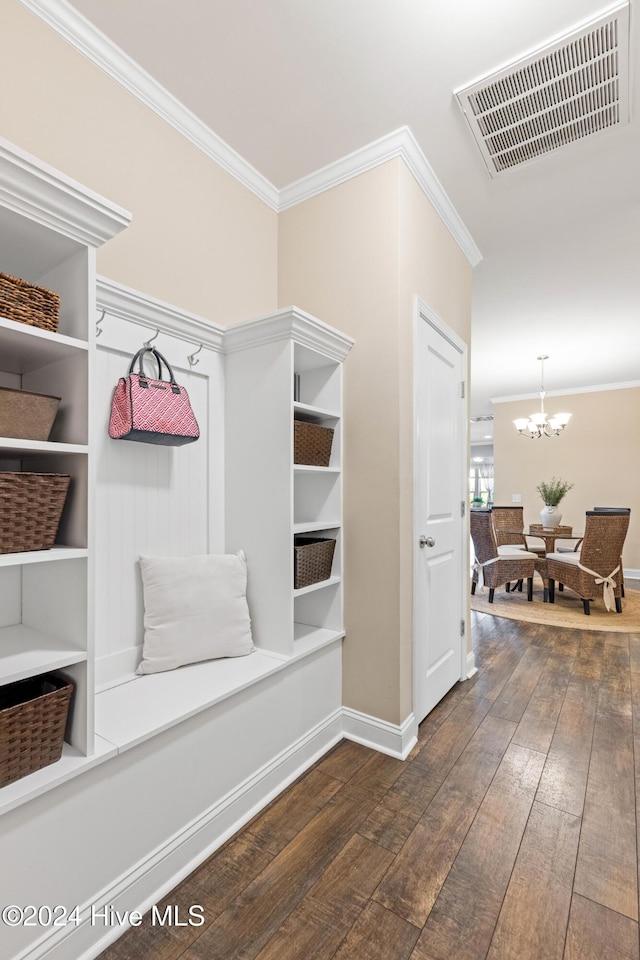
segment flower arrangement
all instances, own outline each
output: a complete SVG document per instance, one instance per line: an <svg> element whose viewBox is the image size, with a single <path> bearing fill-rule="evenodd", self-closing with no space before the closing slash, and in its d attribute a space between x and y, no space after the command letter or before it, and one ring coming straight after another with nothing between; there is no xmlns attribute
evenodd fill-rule
<svg viewBox="0 0 640 960"><path fill-rule="evenodd" d="M553 477L550 482L542 481L536 488L544 504L549 507L556 507L562 500L569 490L573 488L574 484L561 479L557 479Z"/></svg>

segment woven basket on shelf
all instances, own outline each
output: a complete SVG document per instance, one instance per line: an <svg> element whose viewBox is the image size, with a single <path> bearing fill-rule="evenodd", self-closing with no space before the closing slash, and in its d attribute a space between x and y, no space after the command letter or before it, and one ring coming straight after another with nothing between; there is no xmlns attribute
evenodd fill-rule
<svg viewBox="0 0 640 960"><path fill-rule="evenodd" d="M299 420L294 420L294 463L302 465L328 466L330 460L334 430L317 424Z"/></svg>
<svg viewBox="0 0 640 960"><path fill-rule="evenodd" d="M0 788L60 759L73 683L53 675L42 675L12 683L0 687Z"/></svg>
<svg viewBox="0 0 640 960"><path fill-rule="evenodd" d="M70 481L69 475L20 472L0 472L0 554L48 549L54 544Z"/></svg>
<svg viewBox="0 0 640 960"><path fill-rule="evenodd" d="M23 279L14 277L8 274L0 273L0 316L15 321L38 327L51 332L58 332L59 318L60 298L58 294L45 288L34 285Z"/></svg>
<svg viewBox="0 0 640 960"><path fill-rule="evenodd" d="M49 437L61 398L12 388L0 387L0 437L47 441Z"/></svg>
<svg viewBox="0 0 640 960"><path fill-rule="evenodd" d="M311 538L296 536L294 540L294 589L298 589L329 578L331 573L333 559L336 543L336 539L318 538Z"/></svg>

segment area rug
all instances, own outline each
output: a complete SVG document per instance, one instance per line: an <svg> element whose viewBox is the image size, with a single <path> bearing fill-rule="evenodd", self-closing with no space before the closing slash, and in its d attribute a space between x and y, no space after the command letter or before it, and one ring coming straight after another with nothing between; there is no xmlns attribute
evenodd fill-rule
<svg viewBox="0 0 640 960"><path fill-rule="evenodd" d="M476 595L471 596L471 610L505 618L574 629L620 632L640 632L640 591L626 587L626 596L622 599L623 609L622 614L606 611L602 600L592 601L590 616L584 615L582 601L570 590L559 591L556 584L555 604L544 603L542 599L542 585L536 576L534 580L534 599L529 603L526 598L526 582L522 592L516 591L507 593L503 586L496 590L493 604L488 603L488 588L477 589Z"/></svg>

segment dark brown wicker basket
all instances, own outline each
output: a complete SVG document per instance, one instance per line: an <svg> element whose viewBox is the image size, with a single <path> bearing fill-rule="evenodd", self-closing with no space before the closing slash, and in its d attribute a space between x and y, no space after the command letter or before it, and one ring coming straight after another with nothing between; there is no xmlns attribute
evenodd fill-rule
<svg viewBox="0 0 640 960"><path fill-rule="evenodd" d="M303 465L328 466L330 460L334 430L317 424L299 420L294 420L294 463Z"/></svg>
<svg viewBox="0 0 640 960"><path fill-rule="evenodd" d="M296 536L294 540L294 588L298 589L328 579L331 575L333 559L336 543L336 539L324 538L311 538Z"/></svg>
<svg viewBox="0 0 640 960"><path fill-rule="evenodd" d="M66 680L52 675L43 675L19 681L0 687L0 788L60 759L73 684Z"/></svg>
<svg viewBox="0 0 640 960"><path fill-rule="evenodd" d="M8 274L0 273L0 315L8 319L44 329L51 332L58 332L59 318L60 298L58 294L45 288L34 285L23 279L14 277Z"/></svg>
<svg viewBox="0 0 640 960"><path fill-rule="evenodd" d="M54 543L70 482L68 475L21 472L0 472L0 554L49 549Z"/></svg>

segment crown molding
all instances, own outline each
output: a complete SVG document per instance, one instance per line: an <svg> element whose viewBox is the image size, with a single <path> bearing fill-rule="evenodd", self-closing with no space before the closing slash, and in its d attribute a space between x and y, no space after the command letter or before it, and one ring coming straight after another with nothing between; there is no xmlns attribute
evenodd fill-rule
<svg viewBox="0 0 640 960"><path fill-rule="evenodd" d="M291 306L271 314L255 319L238 323L226 328L224 338L224 353L230 353L256 346L286 339L291 339L300 344L322 353L339 362L343 361L354 343L353 339L295 306Z"/></svg>
<svg viewBox="0 0 640 960"><path fill-rule="evenodd" d="M107 278L98 275L96 279L96 305L98 310L104 310L107 315L138 323L144 326L197 344L201 344L217 353L223 351L224 328L174 306L146 295Z"/></svg>
<svg viewBox="0 0 640 960"><path fill-rule="evenodd" d="M626 389L632 389L640 387L640 380L629 381L576 387L550 391L545 391L545 399L552 397L571 396L578 394L601 392ZM495 404L527 400L540 400L540 392L490 398L490 402Z"/></svg>
<svg viewBox="0 0 640 960"><path fill-rule="evenodd" d="M0 136L0 204L9 209L81 243L94 247L99 246L128 226L131 221L131 214L29 154Z"/></svg>
<svg viewBox="0 0 640 960"><path fill-rule="evenodd" d="M279 198L277 188L272 184L132 59L65 0L18 0L23 5L124 88L158 115L270 207L277 211Z"/></svg>
<svg viewBox="0 0 640 960"><path fill-rule="evenodd" d="M395 158L401 158L465 255L471 266L476 267L482 259L482 254L447 195L409 128L405 126L392 132L284 188L280 192L279 212L285 210Z"/></svg>
<svg viewBox="0 0 640 960"><path fill-rule="evenodd" d="M481 262L482 254L444 190L409 128L404 126L303 178L279 190L132 59L65 0L18 0L28 9L130 93L152 110L275 211L279 213L396 157L401 157L473 268Z"/></svg>

